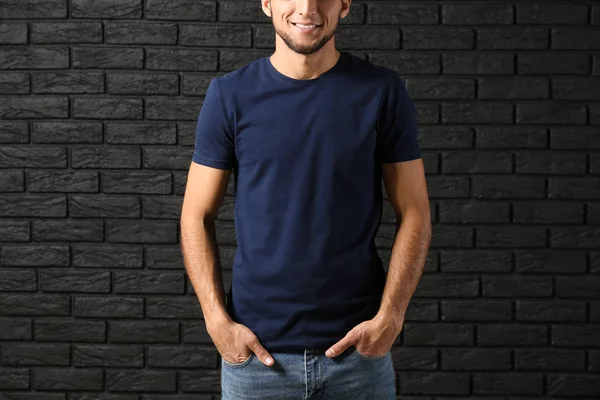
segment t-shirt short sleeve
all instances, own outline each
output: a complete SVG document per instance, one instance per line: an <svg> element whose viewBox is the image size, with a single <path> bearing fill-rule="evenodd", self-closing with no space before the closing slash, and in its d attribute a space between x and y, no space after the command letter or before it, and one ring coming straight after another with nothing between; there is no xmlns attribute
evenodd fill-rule
<svg viewBox="0 0 600 400"><path fill-rule="evenodd" d="M388 85L381 103L377 123L377 158L380 163L390 163L413 160L421 157L421 152L418 139L418 127L416 111L413 103L405 86L403 79L396 73L394 77Z"/></svg>
<svg viewBox="0 0 600 400"><path fill-rule="evenodd" d="M235 143L233 130L226 120L219 91L217 78L212 78L207 89L205 98L200 110L196 127L194 151L192 157L192 161L207 166L220 169L230 169L234 167L235 163Z"/></svg>

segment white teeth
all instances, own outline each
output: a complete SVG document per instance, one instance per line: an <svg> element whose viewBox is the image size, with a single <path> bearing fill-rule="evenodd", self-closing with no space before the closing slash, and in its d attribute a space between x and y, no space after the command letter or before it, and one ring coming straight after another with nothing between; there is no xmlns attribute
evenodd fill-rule
<svg viewBox="0 0 600 400"><path fill-rule="evenodd" d="M309 25L295 24L298 26L304 28L313 28L317 26L315 25Z"/></svg>

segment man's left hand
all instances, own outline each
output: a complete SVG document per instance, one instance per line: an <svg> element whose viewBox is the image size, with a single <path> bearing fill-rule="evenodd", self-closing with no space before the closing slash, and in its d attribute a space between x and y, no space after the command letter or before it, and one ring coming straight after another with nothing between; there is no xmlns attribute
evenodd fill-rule
<svg viewBox="0 0 600 400"><path fill-rule="evenodd" d="M348 348L353 345L355 346L357 351L362 354L367 356L376 357L385 355L391 348L402 328L403 322L387 316L378 314L372 319L363 322L357 325L353 328L340 340L329 348L325 354L331 358L343 353Z"/></svg>

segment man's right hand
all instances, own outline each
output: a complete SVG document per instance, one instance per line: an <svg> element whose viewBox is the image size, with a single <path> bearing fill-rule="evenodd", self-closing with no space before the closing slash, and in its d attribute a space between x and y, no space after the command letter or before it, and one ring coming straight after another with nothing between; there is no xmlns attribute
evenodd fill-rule
<svg viewBox="0 0 600 400"><path fill-rule="evenodd" d="M267 366L272 366L274 363L273 359L265 348L261 344L256 335L246 326L231 320L228 320L206 326L209 334L222 358L226 361L232 363L240 363L244 361L254 352L260 361Z"/></svg>

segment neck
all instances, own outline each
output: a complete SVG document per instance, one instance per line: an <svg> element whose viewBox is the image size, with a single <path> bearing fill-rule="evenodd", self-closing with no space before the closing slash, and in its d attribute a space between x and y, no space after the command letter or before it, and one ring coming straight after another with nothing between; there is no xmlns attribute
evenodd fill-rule
<svg viewBox="0 0 600 400"><path fill-rule="evenodd" d="M285 44L281 38L277 37L277 41L282 43L277 43L275 52L270 56L270 60L273 66L282 74L294 79L302 80L315 78L335 66L341 54L334 46L333 40L331 40L316 53L306 55L297 53L293 51Z"/></svg>

